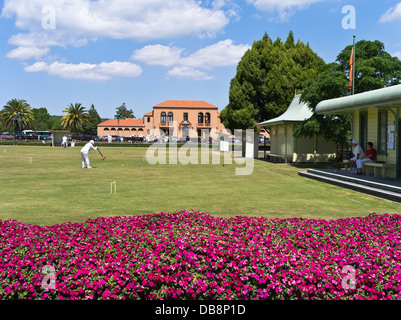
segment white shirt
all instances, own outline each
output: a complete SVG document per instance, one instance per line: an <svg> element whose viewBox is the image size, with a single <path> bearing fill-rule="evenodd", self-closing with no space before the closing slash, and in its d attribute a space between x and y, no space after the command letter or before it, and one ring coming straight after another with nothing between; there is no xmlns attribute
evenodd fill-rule
<svg viewBox="0 0 401 320"><path fill-rule="evenodd" d="M63 136L62 140L63 142L67 142L67 137L65 136Z"/></svg>
<svg viewBox="0 0 401 320"><path fill-rule="evenodd" d="M355 145L357 146L355 147L353 153L355 158L357 158L357 154L359 153L360 154L359 159L361 159L362 158L364 154L362 149L359 145Z"/></svg>
<svg viewBox="0 0 401 320"><path fill-rule="evenodd" d="M97 150L97 147L94 147L92 143L88 142L90 143L85 144L83 148L82 147L81 152L89 152L90 149L95 150Z"/></svg>

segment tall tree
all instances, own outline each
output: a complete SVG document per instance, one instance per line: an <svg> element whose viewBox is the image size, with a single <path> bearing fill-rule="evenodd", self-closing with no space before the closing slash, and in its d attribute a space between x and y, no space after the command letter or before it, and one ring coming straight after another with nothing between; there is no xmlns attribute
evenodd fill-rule
<svg viewBox="0 0 401 320"><path fill-rule="evenodd" d="M75 136L76 134L77 136L77 128L81 128L88 124L89 122L89 116L85 108L86 107L83 107L81 103L75 103L73 106L72 102L63 112L68 113L64 115L63 115L61 119L61 122L64 128L69 127L69 128L73 128Z"/></svg>
<svg viewBox="0 0 401 320"><path fill-rule="evenodd" d="M128 110L124 102L120 107L116 108L116 113L114 117L116 118L114 119L122 119L131 118L135 118L134 114L132 110L133 109L130 109Z"/></svg>
<svg viewBox="0 0 401 320"><path fill-rule="evenodd" d="M62 121L61 123L61 118L57 117L51 117L51 119L49 121L49 129L52 130L62 130L63 128Z"/></svg>
<svg viewBox="0 0 401 320"><path fill-rule="evenodd" d="M0 113L0 117L1 121L5 127L12 127L13 121L17 121L15 128L17 133L21 133L22 129L33 123L34 115L30 106L25 100L21 99L10 99L7 103L3 108Z"/></svg>
<svg viewBox="0 0 401 320"><path fill-rule="evenodd" d="M34 130L40 130L38 131L49 130L50 128L50 121L51 117L47 110L48 109L41 107L43 108L34 108L32 109L34 116Z"/></svg>
<svg viewBox="0 0 401 320"><path fill-rule="evenodd" d="M401 83L401 61L396 57L391 56L387 51L386 53L384 44L378 40L374 41L361 40L356 43L355 48L355 93L360 93L372 90L399 84ZM337 57L336 61L344 73L348 74L350 54L351 54L352 44L343 49Z"/></svg>
<svg viewBox="0 0 401 320"><path fill-rule="evenodd" d="M88 111L89 124L84 127L85 133L91 135L97 135L97 125L102 122L101 118L95 108L93 103Z"/></svg>
<svg viewBox="0 0 401 320"><path fill-rule="evenodd" d="M296 89L300 87L305 80L316 76L320 67L324 65L324 61L313 52L310 47L299 40L295 44L293 32L291 30L284 44L279 37L274 41L265 33L262 39L254 42L252 48L245 53L238 65L235 77L231 80L229 94L229 104L221 111L221 118L225 126L231 130L236 129L256 128L256 123L273 118L284 112L292 100Z"/></svg>
<svg viewBox="0 0 401 320"><path fill-rule="evenodd" d="M401 84L401 61L397 58L392 56L385 51L383 43L379 41L368 41L362 40L356 43L355 78L355 93L359 93L397 84ZM325 100L345 96L351 94L348 86L349 64L352 46L346 46L337 57L336 62L327 65L321 69L317 77L304 82L301 98L301 101L308 103L313 112L319 102ZM322 134L328 140L334 141L342 145L346 143L350 129L350 122L348 117L343 115L318 115L314 113L312 117L304 124L299 126L294 129L294 136L312 136L315 134Z"/></svg>

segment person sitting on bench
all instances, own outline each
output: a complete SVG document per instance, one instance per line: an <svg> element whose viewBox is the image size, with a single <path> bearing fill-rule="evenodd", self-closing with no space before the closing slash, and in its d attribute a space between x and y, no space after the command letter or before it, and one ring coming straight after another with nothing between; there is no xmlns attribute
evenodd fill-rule
<svg viewBox="0 0 401 320"><path fill-rule="evenodd" d="M356 140L354 140L352 141L353 151L353 157L349 159L348 164L351 169L351 173L357 173L357 169L356 162L358 160L362 157L363 151L361 147L358 144Z"/></svg>
<svg viewBox="0 0 401 320"><path fill-rule="evenodd" d="M367 150L365 154L361 159L357 160L356 159L357 171L357 175L361 175L362 174L362 170L363 162L371 161L375 161L377 152L373 147L373 143L372 142L368 142L367 145Z"/></svg>

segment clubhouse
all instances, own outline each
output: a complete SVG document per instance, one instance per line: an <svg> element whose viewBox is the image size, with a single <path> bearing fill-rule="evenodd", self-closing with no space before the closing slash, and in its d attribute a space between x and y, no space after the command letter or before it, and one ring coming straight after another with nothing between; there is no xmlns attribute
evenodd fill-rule
<svg viewBox="0 0 401 320"><path fill-rule="evenodd" d="M221 132L225 132L225 128L220 119L220 114L217 107L204 101L180 100L168 100L154 106L152 111L146 113L142 119L135 119L131 118L125 119L110 119L98 125L98 137L111 135L114 136L133 137L131 136L153 138L168 135L179 138L193 138L204 137L208 131L211 137L217 136Z"/></svg>

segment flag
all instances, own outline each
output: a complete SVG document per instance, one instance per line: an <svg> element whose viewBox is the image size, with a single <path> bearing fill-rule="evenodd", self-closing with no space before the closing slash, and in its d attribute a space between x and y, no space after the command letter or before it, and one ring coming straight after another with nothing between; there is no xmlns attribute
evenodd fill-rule
<svg viewBox="0 0 401 320"><path fill-rule="evenodd" d="M353 83L353 66L354 68L353 63L353 49L352 47L351 53L349 65L349 70L350 68L349 75L349 90L352 91Z"/></svg>

